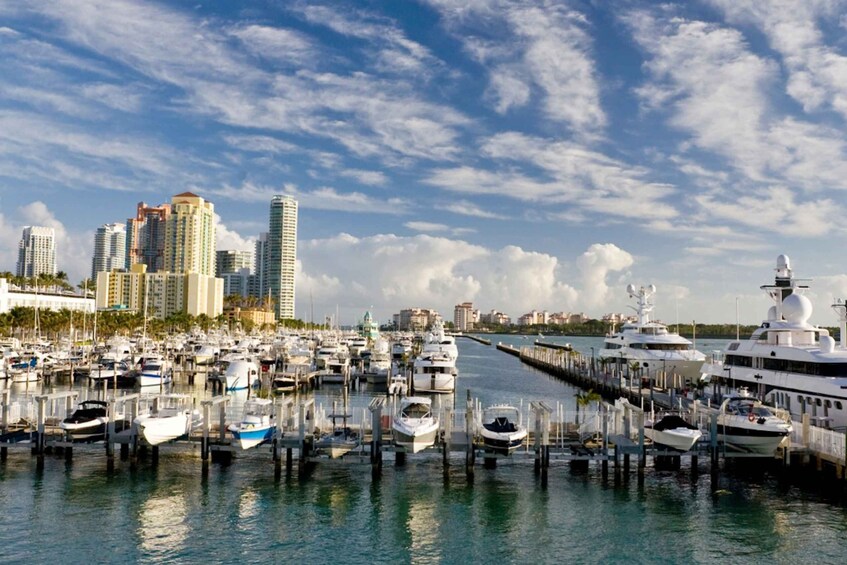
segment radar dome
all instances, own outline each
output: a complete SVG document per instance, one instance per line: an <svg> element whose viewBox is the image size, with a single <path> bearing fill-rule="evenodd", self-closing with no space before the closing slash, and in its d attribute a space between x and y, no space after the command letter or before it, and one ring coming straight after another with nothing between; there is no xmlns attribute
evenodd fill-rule
<svg viewBox="0 0 847 565"><path fill-rule="evenodd" d="M810 318L812 311L812 305L810 300L804 296L796 294L791 294L783 300L782 306L782 310L785 320L791 323L804 323Z"/></svg>
<svg viewBox="0 0 847 565"><path fill-rule="evenodd" d="M652 285L652 284L648 286L648 290L651 294L655 294L656 290L656 289L655 285Z"/></svg>
<svg viewBox="0 0 847 565"><path fill-rule="evenodd" d="M628 294L633 295L635 294L635 288L633 284L628 284L626 288Z"/></svg>
<svg viewBox="0 0 847 565"><path fill-rule="evenodd" d="M767 320L769 321L773 321L777 320L777 313L776 306L771 306L768 311L767 316Z"/></svg>
<svg viewBox="0 0 847 565"><path fill-rule="evenodd" d="M780 270L786 269L790 269L790 258L786 255L782 254L777 257L777 269Z"/></svg>

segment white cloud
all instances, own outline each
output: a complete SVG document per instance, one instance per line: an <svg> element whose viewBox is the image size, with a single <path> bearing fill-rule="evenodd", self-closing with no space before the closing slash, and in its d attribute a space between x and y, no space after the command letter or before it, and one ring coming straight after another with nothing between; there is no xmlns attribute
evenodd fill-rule
<svg viewBox="0 0 847 565"><path fill-rule="evenodd" d="M496 219L501 220L508 219L507 216L494 213L483 209L475 203L465 200L459 200L447 203L434 205L436 209L462 215L487 219Z"/></svg>
<svg viewBox="0 0 847 565"><path fill-rule="evenodd" d="M388 181L388 179L384 173L379 171L373 171L354 169L348 169L338 172L343 177L352 178L365 185L378 186L385 185Z"/></svg>
<svg viewBox="0 0 847 565"><path fill-rule="evenodd" d="M406 227L414 231L427 232L445 232L450 230L450 227L444 224L420 221L411 221L403 224Z"/></svg>
<svg viewBox="0 0 847 565"><path fill-rule="evenodd" d="M782 182L809 190L817 190L821 187L847 189L847 148L842 131L826 125L809 123L781 115L769 95L779 83L780 69L774 61L753 53L739 31L715 24L678 18L657 18L647 12L633 12L626 18L637 41L650 57L644 65L653 82L637 92L652 107L666 109L671 125L690 135L688 145L724 157L747 182L760 183Z"/></svg>
<svg viewBox="0 0 847 565"><path fill-rule="evenodd" d="M215 216L216 230L216 250L229 250L254 251L255 240L248 238L242 236L234 230L226 226L220 216L216 212Z"/></svg>
<svg viewBox="0 0 847 565"><path fill-rule="evenodd" d="M535 85L542 92L542 108L547 118L567 125L577 134L592 138L606 125L606 116L601 106L599 78L591 52L592 39L587 31L588 25L585 15L562 2L514 1L486 1L470 2L451 0L427 0L440 10L447 26L465 45L466 49L482 63L490 66L489 96L494 99L496 110L502 114L511 108L525 106L530 100L529 83ZM493 37L490 41L479 39L480 35Z"/></svg>
<svg viewBox="0 0 847 565"><path fill-rule="evenodd" d="M221 188L203 189L208 193L222 198L246 202L269 202L274 195L283 194L291 196L297 200L300 207L327 210L335 210L354 213L400 214L405 213L408 207L408 202L402 199L394 197L382 199L373 197L360 192L340 192L331 187L322 187L311 190L301 190L295 184L287 183L281 188L257 185L251 182L246 182L238 187L226 185Z"/></svg>
<svg viewBox="0 0 847 565"><path fill-rule="evenodd" d="M317 319L335 311L338 304L343 323L351 323L372 305L376 305L376 316L386 321L391 314L412 306L433 307L449 318L455 303L471 300L480 309L510 310L510 315L517 316L534 308L552 311L587 308L586 300L596 309L603 306L607 277L632 265L632 256L615 246L597 245L590 247L576 272L549 254L527 251L515 246L491 249L459 240L423 235L404 237L393 235L378 235L362 238L342 234L329 239L302 241L297 250L302 269L298 274L298 308L303 309L311 292ZM368 257L366 261L338 261L338 257ZM588 286L578 289L564 281L581 280Z"/></svg>
<svg viewBox="0 0 847 565"><path fill-rule="evenodd" d="M610 297L609 287L607 283L607 278L611 273L627 269L633 265L634 259L629 253L612 244L592 244L576 261L581 274L583 289L581 300L583 307L589 310L602 307Z"/></svg>

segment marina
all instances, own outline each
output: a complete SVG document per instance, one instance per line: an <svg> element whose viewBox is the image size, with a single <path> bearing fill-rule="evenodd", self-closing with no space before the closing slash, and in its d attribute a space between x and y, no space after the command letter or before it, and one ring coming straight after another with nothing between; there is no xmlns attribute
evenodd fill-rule
<svg viewBox="0 0 847 565"><path fill-rule="evenodd" d="M384 458L377 474L371 457L372 403L378 398L387 416L390 399L365 387L349 391L349 408L356 431L364 423L365 441L341 458L311 453L300 474L299 437L289 438L292 461L288 467L288 447L267 444L245 450L232 445L229 432L221 442L220 423L243 420L243 392L212 396L199 379L189 388L178 374L174 387L201 393L198 408L208 426L185 440L147 448L133 457L130 444L117 444L111 459L103 443L46 444L42 467L30 446L10 447L0 467L4 505L37 529L51 527L53 539L73 551L87 551L93 541L57 527L41 508L58 505L67 497L88 501L76 511L77 520L92 524L105 508L111 517L100 538L116 543L141 534L140 544L131 543L123 556L133 560L168 559L235 559L251 543L251 559L270 559L281 551L289 558L320 555L329 548L324 538L331 531L363 544L346 548L349 562L372 560L371 550L380 550L380 559L405 561L496 558L549 560L552 551L563 551L577 559L593 560L634 550L668 559L715 559L729 548L742 554L816 556L825 562L839 551L841 507L835 483L825 480L804 482L805 472L793 478L805 487L786 487L778 466L740 466L721 460L719 474L712 474L708 452L692 452L679 458L679 467L650 453L642 465L637 453L621 447L616 466L613 445L604 470L602 447L576 441L576 389L557 377L531 368L516 357L468 340L459 340L459 389L448 403L441 394L432 397L436 413L454 412L451 447L446 462L440 444L399 457L386 433L380 451ZM475 450L469 475L464 427L468 388L473 396L472 409L514 402L530 432L529 440L508 457L495 457L496 464L487 463L483 449ZM298 423L322 403L327 417L342 396L339 385L326 385L312 393L278 397L273 403L283 407L283 428L298 430ZM30 542L6 517L0 537L10 556L46 557L47 546ZM545 418L537 402L550 402L548 462L536 457L536 415ZM76 387L40 402L50 414L50 405L74 408L69 393L97 395L97 388ZM236 521L242 528L210 537L196 534L220 520ZM822 540L810 543L804 536L812 512ZM599 548L593 541L595 534L620 530ZM778 510L790 522L775 530L772 513ZM136 393L126 391L126 413L132 414ZM621 411L620 424L628 413L634 423L639 412L630 408ZM545 547L518 541L534 537L545 540ZM596 411L582 409L580 425ZM751 535L743 544L736 535L739 529ZM592 341L568 337L579 348ZM696 526L704 519L715 525L707 530ZM687 524L682 531L671 525L682 520ZM683 534L687 544L670 543ZM577 525L567 537L560 530ZM575 424L556 428L557 420ZM616 431L610 416L609 437ZM263 536L252 532L263 524Z"/></svg>

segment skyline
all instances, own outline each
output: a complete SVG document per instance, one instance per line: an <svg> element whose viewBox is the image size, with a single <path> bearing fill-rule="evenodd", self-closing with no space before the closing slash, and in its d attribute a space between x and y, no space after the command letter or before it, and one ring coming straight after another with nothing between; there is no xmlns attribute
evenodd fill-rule
<svg viewBox="0 0 847 565"><path fill-rule="evenodd" d="M471 300L480 311L503 310L514 319L530 310L583 311L595 319L612 312L629 312L625 285L657 285L655 316L668 323L733 323L738 299L741 323L759 323L770 305L758 286L772 282L777 254L788 254L797 277L812 278L813 323L836 325L828 304L847 295L847 269L838 261L847 173L845 131L847 74L846 1L770 2L711 0L684 4L425 0L417 2L256 2L247 6L89 0L0 3L0 237L0 269L13 271L23 225L55 228L59 266L76 283L90 272L96 228L132 217L138 201L158 205L187 190L215 203L218 249L248 250L267 225L267 207L273 195L290 195L299 201L296 318L340 314L341 324L353 324L368 309L382 322L404 307L432 307L449 319L454 305Z"/></svg>

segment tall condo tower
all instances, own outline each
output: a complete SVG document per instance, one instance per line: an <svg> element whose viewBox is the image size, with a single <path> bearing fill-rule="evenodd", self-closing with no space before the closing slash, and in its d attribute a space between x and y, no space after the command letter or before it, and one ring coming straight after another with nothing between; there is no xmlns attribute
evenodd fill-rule
<svg viewBox="0 0 847 565"><path fill-rule="evenodd" d="M171 212L165 225L164 270L173 273L193 273L215 277L215 238L214 205L191 192L186 192L174 196L171 203Z"/></svg>
<svg viewBox="0 0 847 565"><path fill-rule="evenodd" d="M274 302L277 319L294 318L295 306L295 274L297 235L298 202L290 196L274 196L271 201L265 258L262 262L263 274L261 288L264 295L269 293ZM256 260L259 265L260 257L257 248Z"/></svg>
<svg viewBox="0 0 847 565"><path fill-rule="evenodd" d="M254 269L254 251L228 250L218 250L216 253L216 276L221 278L224 274L231 273L236 273L244 269L248 269L252 273Z"/></svg>
<svg viewBox="0 0 847 565"><path fill-rule="evenodd" d="M55 236L53 228L34 226L27 226L23 228L22 236L19 246L16 275L20 277L32 277L44 274L55 275L57 271L56 265Z"/></svg>
<svg viewBox="0 0 847 565"><path fill-rule="evenodd" d="M171 208L169 204L163 204L157 207L149 206L141 201L137 206L136 217L127 219L126 232L126 269L129 270L134 264L145 264L149 273L164 271L165 227L167 220L170 216Z"/></svg>
<svg viewBox="0 0 847 565"><path fill-rule="evenodd" d="M124 269L126 264L126 236L125 225L121 223L113 223L100 226L95 233L91 280L96 281L97 273L114 269Z"/></svg>

